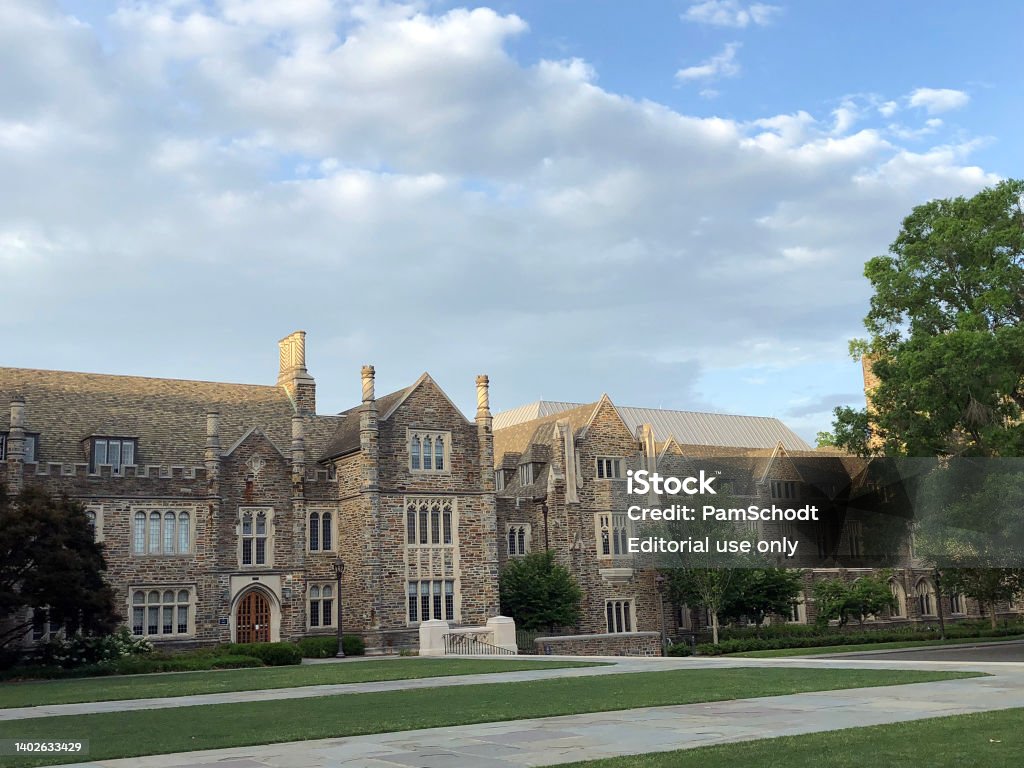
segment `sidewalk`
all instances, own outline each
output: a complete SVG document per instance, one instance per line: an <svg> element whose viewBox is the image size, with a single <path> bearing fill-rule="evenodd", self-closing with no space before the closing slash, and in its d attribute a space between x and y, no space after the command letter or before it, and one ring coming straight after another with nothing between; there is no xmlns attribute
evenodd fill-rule
<svg viewBox="0 0 1024 768"><path fill-rule="evenodd" d="M1024 706L1024 668L1020 665L984 665L1014 669L988 669L993 677L792 695L618 711L279 744L104 761L77 764L77 768L315 768L342 766L357 768L520 768L623 755L658 752L775 736L792 735ZM946 665L921 662L921 668L950 668ZM887 668L919 668L915 665L889 664ZM967 669L977 665L956 665Z"/></svg>

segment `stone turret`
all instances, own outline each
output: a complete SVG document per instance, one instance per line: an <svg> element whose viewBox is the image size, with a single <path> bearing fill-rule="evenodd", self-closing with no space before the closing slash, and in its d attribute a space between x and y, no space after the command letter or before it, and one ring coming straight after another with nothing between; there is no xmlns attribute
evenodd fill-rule
<svg viewBox="0 0 1024 768"><path fill-rule="evenodd" d="M9 430L6 442L7 481L7 490L11 493L19 493L23 487L25 427L25 399L20 396L15 396L10 403L10 413Z"/></svg>

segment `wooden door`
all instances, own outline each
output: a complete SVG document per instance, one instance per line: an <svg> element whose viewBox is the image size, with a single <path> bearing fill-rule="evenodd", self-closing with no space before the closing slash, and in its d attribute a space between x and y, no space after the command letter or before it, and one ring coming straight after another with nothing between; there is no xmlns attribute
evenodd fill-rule
<svg viewBox="0 0 1024 768"><path fill-rule="evenodd" d="M270 642L270 607L267 599L258 589L253 589L242 598L238 606L236 617L236 629L237 643Z"/></svg>

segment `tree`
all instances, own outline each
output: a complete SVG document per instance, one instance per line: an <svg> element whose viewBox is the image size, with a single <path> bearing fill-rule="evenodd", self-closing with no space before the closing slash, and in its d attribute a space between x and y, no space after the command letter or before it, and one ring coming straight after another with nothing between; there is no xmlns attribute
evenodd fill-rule
<svg viewBox="0 0 1024 768"><path fill-rule="evenodd" d="M671 569L665 572L668 598L675 604L700 605L706 608L711 618L712 643L719 643L719 630L723 607L732 582L741 569L733 569L717 567L703 568L691 568Z"/></svg>
<svg viewBox="0 0 1024 768"><path fill-rule="evenodd" d="M870 338L851 343L854 355L866 355L878 383L872 388L870 409L837 408L834 429L837 443L862 455L880 451L890 456L1024 456L1024 250L1024 181L1009 179L972 197L936 200L915 208L906 219L888 254L867 261L865 273L875 290L865 322Z"/></svg>
<svg viewBox="0 0 1024 768"><path fill-rule="evenodd" d="M502 613L513 618L518 627L529 630L547 629L553 632L556 628L575 625L579 621L581 592L569 571L555 562L553 553L548 549L517 559L510 560L502 572L499 583L500 601Z"/></svg>
<svg viewBox="0 0 1024 768"><path fill-rule="evenodd" d="M892 593L888 583L889 574L862 577L851 583L839 578L822 580L815 583L813 590L818 611L818 623L826 623L831 620L837 620L840 626L845 626L851 618L856 618L860 624L869 617L895 607L896 599Z"/></svg>
<svg viewBox="0 0 1024 768"><path fill-rule="evenodd" d="M106 567L102 545L94 541L94 533L82 506L65 498L55 499L38 488L28 486L13 498L0 486L0 650L18 644L32 625L34 612L46 609L48 621L63 626L66 634L106 634L113 631L120 619L115 612L112 591L104 579Z"/></svg>
<svg viewBox="0 0 1024 768"><path fill-rule="evenodd" d="M793 569L777 568L757 568L742 570L732 579L724 597L720 612L723 619L731 621L745 619L761 627L766 618L772 614L786 616L790 613L792 606L802 587L802 571Z"/></svg>
<svg viewBox="0 0 1024 768"><path fill-rule="evenodd" d="M831 447L836 445L836 437L832 432L826 431L819 431L816 435L816 447Z"/></svg>
<svg viewBox="0 0 1024 768"><path fill-rule="evenodd" d="M997 627L997 604L1012 598L1024 588L1024 570L1016 569L976 568L964 568L943 572L943 580L950 593L959 593L977 600L989 611L992 629Z"/></svg>

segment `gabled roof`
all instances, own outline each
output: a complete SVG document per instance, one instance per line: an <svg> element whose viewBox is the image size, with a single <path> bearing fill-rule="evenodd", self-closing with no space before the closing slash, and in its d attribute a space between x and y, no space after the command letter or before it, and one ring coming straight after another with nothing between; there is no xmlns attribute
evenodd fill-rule
<svg viewBox="0 0 1024 768"><path fill-rule="evenodd" d="M645 423L652 425L657 442L663 442L674 437L680 444L774 449L780 442L787 450L812 450L811 446L777 418L623 406L615 406L618 413L632 434L636 434L637 427ZM557 401L537 401L496 415L493 422L495 433L580 408L582 404Z"/></svg>
<svg viewBox="0 0 1024 768"><path fill-rule="evenodd" d="M38 458L44 462L78 463L86 460L81 441L92 435L135 437L138 441L138 464L202 465L206 435L206 414L214 410L220 414L220 445L231 446L256 427L281 450L287 451L291 441L291 420L295 410L283 388L275 386L239 384L0 367L0 403L7 404L15 394L25 396L27 431L40 433ZM338 421L335 416L305 416L306 450L319 453Z"/></svg>

